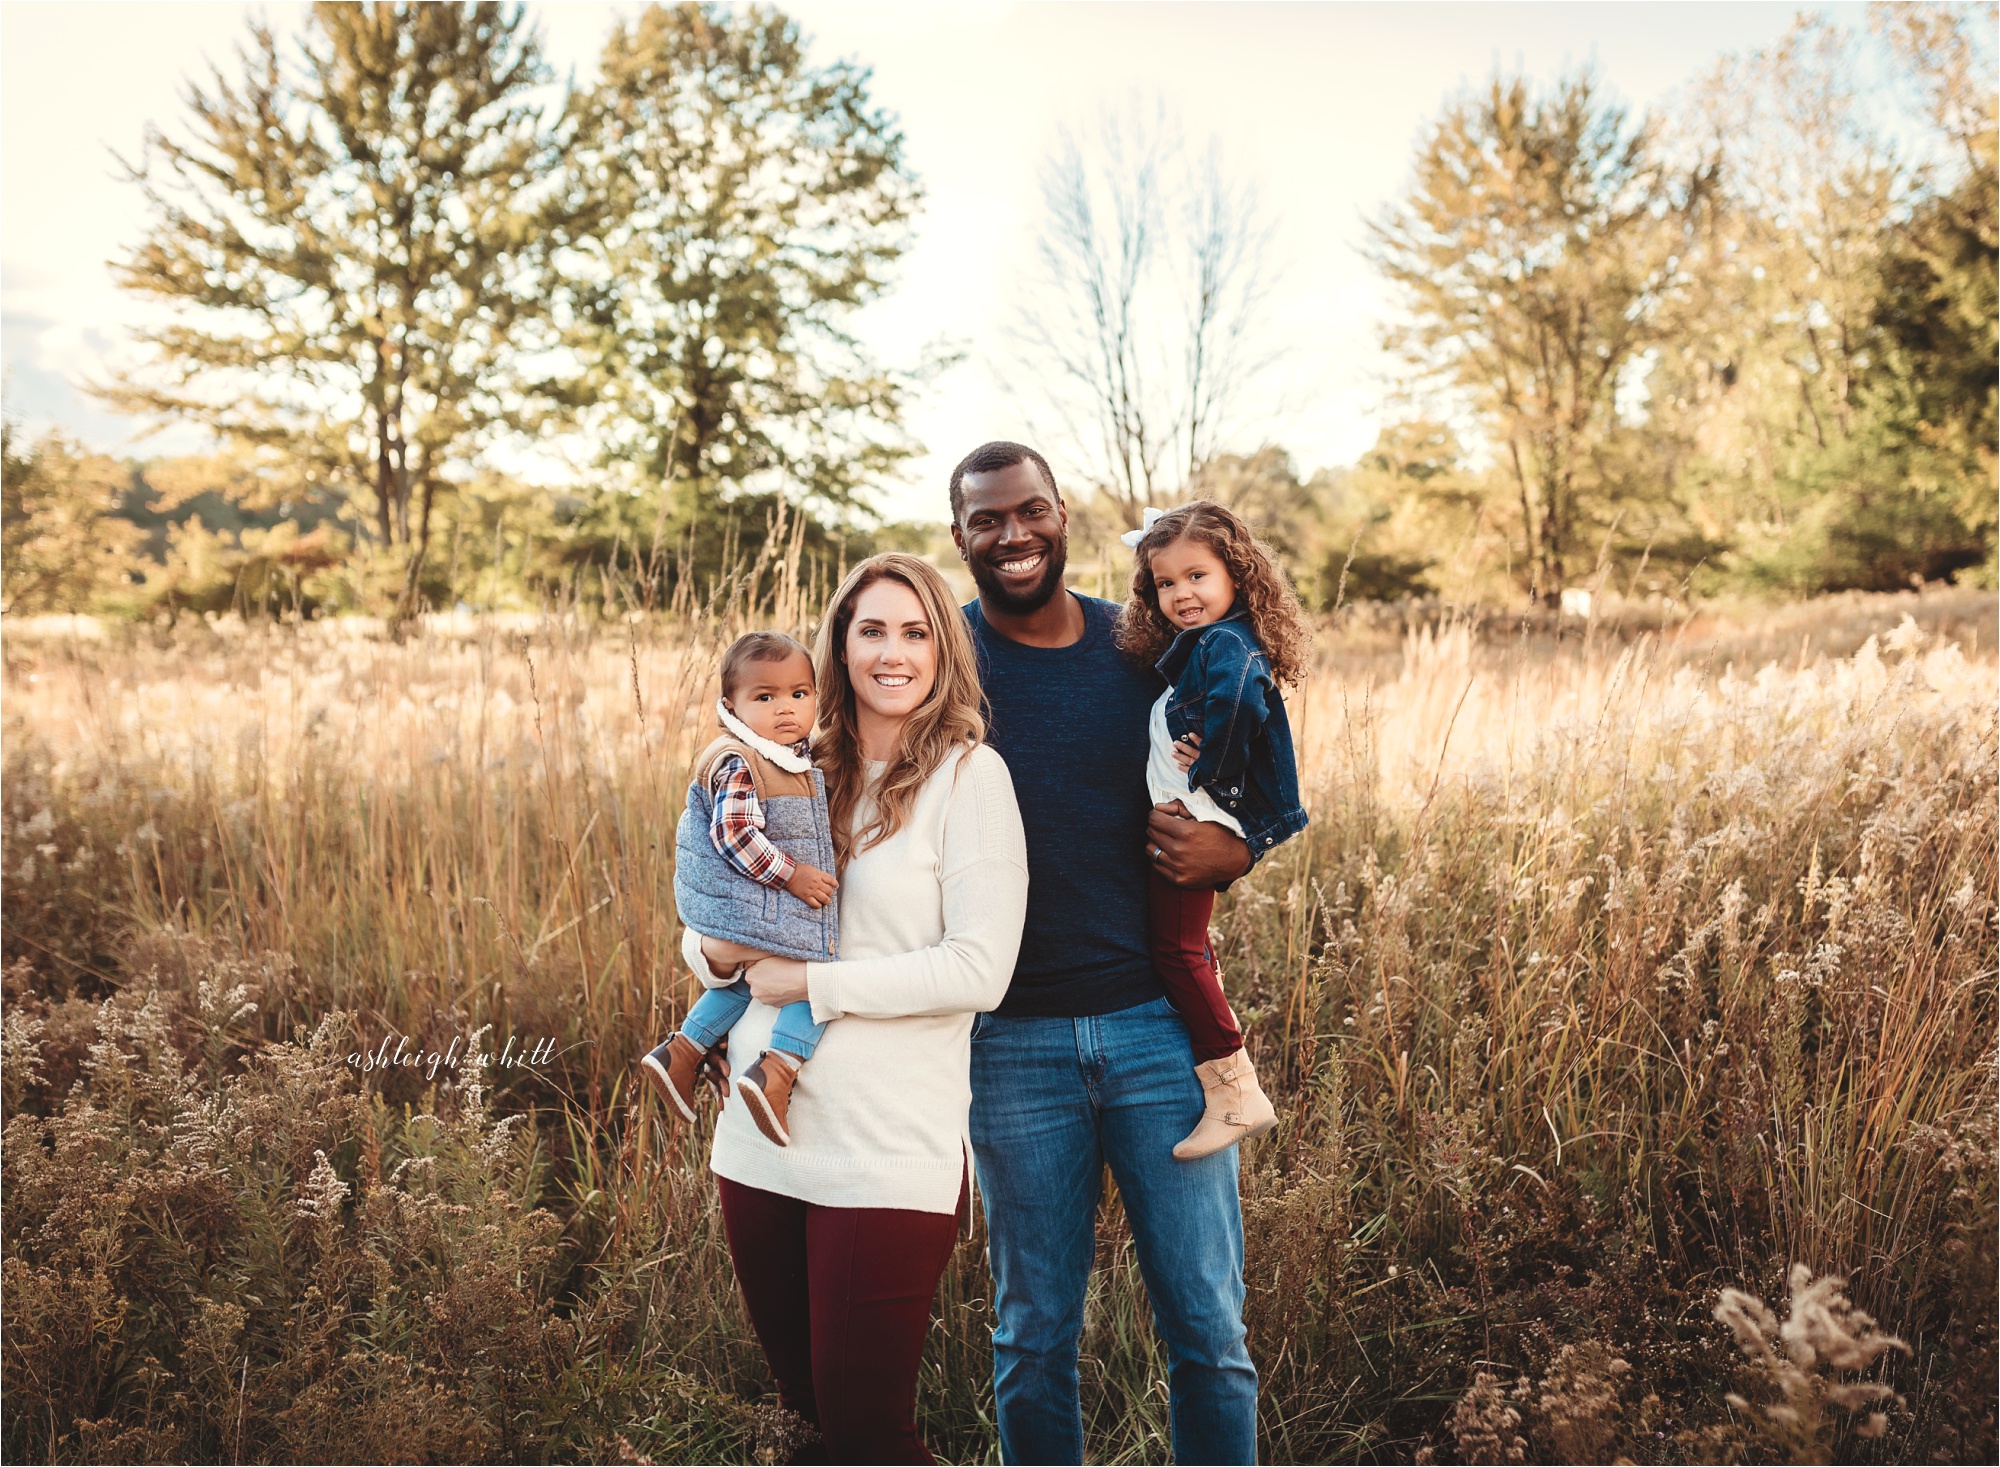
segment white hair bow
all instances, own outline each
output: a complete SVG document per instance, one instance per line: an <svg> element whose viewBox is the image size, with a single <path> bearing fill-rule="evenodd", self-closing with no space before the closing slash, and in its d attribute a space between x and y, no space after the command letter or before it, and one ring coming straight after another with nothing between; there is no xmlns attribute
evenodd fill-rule
<svg viewBox="0 0 2000 1467"><path fill-rule="evenodd" d="M1136 548L1144 536L1167 511L1152 507L1146 507L1143 513L1143 523L1139 529L1128 531L1121 535L1121 543L1127 546Z"/></svg>

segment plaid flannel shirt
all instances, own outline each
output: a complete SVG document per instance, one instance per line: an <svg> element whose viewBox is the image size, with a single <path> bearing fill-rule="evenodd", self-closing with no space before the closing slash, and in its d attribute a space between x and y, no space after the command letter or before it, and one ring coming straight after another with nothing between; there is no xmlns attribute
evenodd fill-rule
<svg viewBox="0 0 2000 1467"><path fill-rule="evenodd" d="M765 818L750 771L742 757L732 754L722 757L711 777L712 803L709 833L714 848L745 876L767 887L782 887L793 876L797 863L764 835ZM803 740L795 751L804 753Z"/></svg>

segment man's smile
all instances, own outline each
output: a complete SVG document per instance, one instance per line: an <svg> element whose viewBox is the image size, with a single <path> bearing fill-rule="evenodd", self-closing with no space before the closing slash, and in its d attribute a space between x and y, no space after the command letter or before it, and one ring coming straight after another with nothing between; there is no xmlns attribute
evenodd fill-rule
<svg viewBox="0 0 2000 1467"><path fill-rule="evenodd" d="M989 557L989 563L1003 574L1012 576L1029 574L1038 569L1045 561L1047 553L1044 548L1026 552L1011 552L1004 557Z"/></svg>

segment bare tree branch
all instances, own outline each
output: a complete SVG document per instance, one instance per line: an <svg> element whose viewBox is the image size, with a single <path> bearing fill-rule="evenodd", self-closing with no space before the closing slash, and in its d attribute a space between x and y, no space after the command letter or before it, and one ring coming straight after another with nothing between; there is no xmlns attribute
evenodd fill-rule
<svg viewBox="0 0 2000 1467"><path fill-rule="evenodd" d="M1272 229L1253 184L1231 177L1213 140L1198 166L1190 162L1177 125L1162 105L1103 114L1087 136L1065 128L1041 175L1044 213L1032 293L1015 329L1017 378L1061 424L1093 484L1128 526L1139 524L1144 506L1181 497L1230 433L1244 390L1274 362L1277 353L1261 346L1261 328L1274 272L1267 266Z"/></svg>

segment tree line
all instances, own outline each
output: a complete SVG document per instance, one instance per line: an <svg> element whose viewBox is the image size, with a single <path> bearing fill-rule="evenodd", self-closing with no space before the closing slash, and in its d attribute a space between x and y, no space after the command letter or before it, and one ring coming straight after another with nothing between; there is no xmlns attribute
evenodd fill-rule
<svg viewBox="0 0 2000 1467"><path fill-rule="evenodd" d="M1461 568L1504 566L1513 587L1547 600L1588 579L1747 585L1801 594L1849 588L1888 589L1969 573L1992 585L1996 496L1996 143L1991 6L1874 5L1874 48L1819 13L1803 13L1777 45L1721 62L1671 113L1632 116L1586 72L1540 87L1506 76L1450 105L1417 149L1409 195L1372 223L1369 251L1406 309L1387 337L1415 391L1457 413L1399 425L1362 461L1357 486L1419 576L1446 574L1443 556L1416 547L1456 544ZM1469 474L1459 432L1478 437L1487 462Z"/></svg>
<svg viewBox="0 0 2000 1467"><path fill-rule="evenodd" d="M129 175L149 206L146 238L113 268L122 287L172 308L166 324L139 328L152 360L96 391L134 414L203 424L226 447L210 461L170 467L184 494L143 473L99 517L168 516L178 560L227 559L294 582L292 599L418 607L455 596L466 574L547 590L577 566L603 559L657 596L777 521L780 500L804 510L818 543L866 526L864 492L912 450L900 427L911 380L874 364L845 329L845 315L885 290L920 197L898 129L871 101L864 67L810 62L797 24L768 7L654 6L612 30L593 84L557 87L523 7L498 4L316 4L295 44L254 23L234 65L188 88L182 130L151 129ZM589 444L579 495L535 495L501 473L495 451L559 439ZM72 446L8 447L10 520L78 457ZM211 516L178 514L198 494L226 499L248 520L221 546Z"/></svg>
<svg viewBox="0 0 2000 1467"><path fill-rule="evenodd" d="M824 566L921 533L879 523L870 496L912 453L903 414L925 375L875 363L848 329L852 312L889 289L922 197L899 134L856 63L815 64L794 21L768 7L653 6L610 34L595 81L558 85L519 5L325 4L290 43L254 24L233 64L188 87L179 130L151 129L129 175L148 203L148 233L114 268L121 285L172 310L140 332L151 361L94 389L121 409L212 429L218 453L120 466L56 437L5 444L5 609L398 609L570 598L608 607L665 605L786 552ZM1369 222L1366 250L1394 294L1395 420L1360 462L1302 477L1280 444L1256 441L1256 396L1283 284L1264 256L1273 218L1251 183L1180 145L1168 118L1138 116L1063 135L1044 172L1044 219L1009 369L1047 412L1086 532L1106 539L1146 505L1202 492L1243 505L1285 552L1307 597L1557 598L1574 585L1683 596L1733 586L1794 594L1959 577L1992 582L1995 544L1996 154L1990 6L1875 6L1868 39L1807 13L1778 44L1722 62L1666 109L1635 115L1586 70L1542 83L1510 74L1449 100L1415 145L1407 191ZM539 443L573 453L578 489L550 494L508 473L509 454Z"/></svg>

